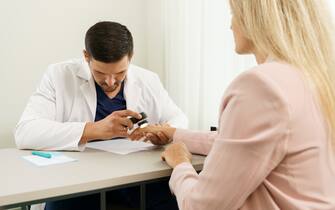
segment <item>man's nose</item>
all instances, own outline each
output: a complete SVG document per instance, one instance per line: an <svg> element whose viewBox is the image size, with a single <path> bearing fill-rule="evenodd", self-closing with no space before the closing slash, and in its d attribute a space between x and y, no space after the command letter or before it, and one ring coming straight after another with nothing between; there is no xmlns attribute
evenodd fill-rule
<svg viewBox="0 0 335 210"><path fill-rule="evenodd" d="M108 76L105 81L108 86L110 86L114 85L115 81L116 81L114 76Z"/></svg>

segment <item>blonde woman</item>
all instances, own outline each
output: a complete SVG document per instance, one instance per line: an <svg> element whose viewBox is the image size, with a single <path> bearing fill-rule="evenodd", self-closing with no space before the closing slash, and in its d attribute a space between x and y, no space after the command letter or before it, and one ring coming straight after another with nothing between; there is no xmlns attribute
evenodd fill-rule
<svg viewBox="0 0 335 210"><path fill-rule="evenodd" d="M234 34L237 54L254 54L259 65L245 72L235 79L226 91L221 104L218 132L206 133L165 127L151 126L139 132L148 132L146 137L161 136L152 141L157 144L164 144L168 138L173 138L174 143L163 152L162 157L174 169L170 181L170 188L177 198L180 210L222 210L247 209L251 210L302 209L328 210L335 209L335 174L332 161L334 147L335 119L334 73L335 69L334 40L333 26L324 0L230 0L233 17L232 28ZM191 156L189 152L208 155L201 173L197 173L191 165Z"/></svg>

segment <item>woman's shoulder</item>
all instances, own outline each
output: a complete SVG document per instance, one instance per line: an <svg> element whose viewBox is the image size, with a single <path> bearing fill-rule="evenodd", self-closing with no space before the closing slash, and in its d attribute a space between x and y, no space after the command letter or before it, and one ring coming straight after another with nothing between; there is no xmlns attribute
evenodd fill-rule
<svg viewBox="0 0 335 210"><path fill-rule="evenodd" d="M263 90L277 93L281 95L287 95L287 92L294 91L296 92L305 91L306 85L306 81L301 70L289 64L282 62L278 62L268 62L251 68L247 70L238 76L232 83L229 89L239 87L244 87L251 90L256 89L258 91Z"/></svg>
<svg viewBox="0 0 335 210"><path fill-rule="evenodd" d="M288 64L280 62L269 62L254 67L242 73L234 80L226 91L225 95L225 99L234 97L239 100L244 99L253 100L257 100L261 103L268 103L277 104L285 108L287 113L291 114L298 112L299 108L308 100L308 102L312 101L313 92L307 80L300 69Z"/></svg>

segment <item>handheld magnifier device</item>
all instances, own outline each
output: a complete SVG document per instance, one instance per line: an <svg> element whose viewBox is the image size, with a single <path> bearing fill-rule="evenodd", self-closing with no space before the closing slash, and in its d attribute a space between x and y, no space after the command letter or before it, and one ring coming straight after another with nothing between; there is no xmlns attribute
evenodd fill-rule
<svg viewBox="0 0 335 210"><path fill-rule="evenodd" d="M147 126L148 125L147 116L145 112L142 112L139 114L143 117L140 119L138 119L134 117L129 117L129 118L132 122L134 124L133 128L128 130L128 134L131 134L135 129L139 128L143 128Z"/></svg>

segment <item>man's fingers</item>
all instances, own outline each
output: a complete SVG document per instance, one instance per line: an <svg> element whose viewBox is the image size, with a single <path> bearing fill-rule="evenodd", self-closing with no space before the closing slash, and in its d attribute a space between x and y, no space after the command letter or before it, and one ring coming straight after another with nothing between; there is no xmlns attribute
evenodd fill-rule
<svg viewBox="0 0 335 210"><path fill-rule="evenodd" d="M171 127L169 123L164 123L163 122L162 127Z"/></svg>
<svg viewBox="0 0 335 210"><path fill-rule="evenodd" d="M150 140L151 143L156 145L160 145L159 138L155 135L151 133L147 133L146 135L146 139Z"/></svg>
<svg viewBox="0 0 335 210"><path fill-rule="evenodd" d="M127 131L121 131L120 132L119 131L117 135L119 136L117 137L127 137L128 135Z"/></svg>
<svg viewBox="0 0 335 210"><path fill-rule="evenodd" d="M127 117L129 116L137 118L135 119L140 119L143 117L137 112L136 112L129 110L122 110L118 111L112 112L121 117Z"/></svg>
<svg viewBox="0 0 335 210"><path fill-rule="evenodd" d="M131 140L132 140L132 141L137 139L137 135L136 134L132 134L127 137Z"/></svg>
<svg viewBox="0 0 335 210"><path fill-rule="evenodd" d="M163 130L161 126L149 125L149 126L142 128L141 129L142 132L152 133L156 133L159 132Z"/></svg>
<svg viewBox="0 0 335 210"><path fill-rule="evenodd" d="M146 138L150 140L153 136L153 134L149 133L147 133L145 134Z"/></svg>
<svg viewBox="0 0 335 210"><path fill-rule="evenodd" d="M126 118L120 118L119 121L120 124L125 127L131 129L133 128L133 124L130 119Z"/></svg>
<svg viewBox="0 0 335 210"><path fill-rule="evenodd" d="M144 133L138 132L136 132L136 130L128 137L132 140L139 140L145 136Z"/></svg>
<svg viewBox="0 0 335 210"><path fill-rule="evenodd" d="M164 144L168 143L169 138L162 132L158 132L157 134L161 142Z"/></svg>

